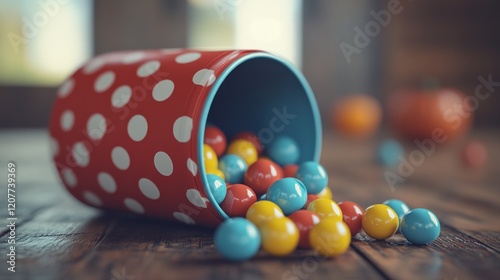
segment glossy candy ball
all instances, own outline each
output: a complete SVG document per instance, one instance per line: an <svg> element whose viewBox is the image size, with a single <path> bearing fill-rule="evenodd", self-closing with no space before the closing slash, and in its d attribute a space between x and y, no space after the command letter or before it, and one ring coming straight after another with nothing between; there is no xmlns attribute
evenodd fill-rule
<svg viewBox="0 0 500 280"><path fill-rule="evenodd" d="M220 160L219 164L219 168L224 174L226 182L233 184L239 183L243 182L244 175L247 169L247 165L245 161L239 156L232 154L225 154Z"/></svg>
<svg viewBox="0 0 500 280"><path fill-rule="evenodd" d="M239 133L233 137L233 141L235 140L242 139L250 141L254 146L256 149L258 153L258 155L261 155L263 151L264 148L256 134L248 131L244 131Z"/></svg>
<svg viewBox="0 0 500 280"><path fill-rule="evenodd" d="M307 209L308 205L313 201L320 198L318 195L314 194L308 194L307 197L306 203L303 207L303 209Z"/></svg>
<svg viewBox="0 0 500 280"><path fill-rule="evenodd" d="M400 222L405 213L409 211L410 209L403 201L395 199L391 199L383 202L383 204L388 206L392 208L396 213L398 215L399 221Z"/></svg>
<svg viewBox="0 0 500 280"><path fill-rule="evenodd" d="M383 141L380 145L378 149L378 158L379 162L385 166L392 167L397 166L400 161L400 157L404 157L404 149L402 145L397 141L392 139L388 139Z"/></svg>
<svg viewBox="0 0 500 280"><path fill-rule="evenodd" d="M226 184L224 180L218 176L213 174L207 174L207 178L208 186L210 192L213 196L217 203L219 204L223 201L226 196L227 191L226 190Z"/></svg>
<svg viewBox="0 0 500 280"><path fill-rule="evenodd" d="M322 219L327 217L331 217L338 220L338 221L342 221L343 217L342 211L341 210L339 206L333 200L324 198L320 198L313 201L308 205L307 210L310 210L318 214Z"/></svg>
<svg viewBox="0 0 500 280"><path fill-rule="evenodd" d="M311 248L309 240L309 234L312 227L320 222L320 218L317 214L312 211L308 210L300 210L291 214L289 217L295 224L298 228L300 237L298 247L304 249Z"/></svg>
<svg viewBox="0 0 500 280"><path fill-rule="evenodd" d="M263 250L273 255L278 256L284 256L289 254L293 252L296 248L298 244L299 240L299 231L297 227L292 220L286 217L279 218L273 219L263 224L259 229L261 234L262 240L262 246Z"/></svg>
<svg viewBox="0 0 500 280"><path fill-rule="evenodd" d="M386 205L382 204L376 204L369 207L365 210L364 216L362 220L362 227L366 234L371 237L378 240L383 240L388 238L394 235L398 228L399 224L399 219L396 213L393 209Z"/></svg>
<svg viewBox="0 0 500 280"><path fill-rule="evenodd" d="M210 170L217 169L218 167L218 158L215 152L209 145L205 144L203 146L203 150L204 160L205 170Z"/></svg>
<svg viewBox="0 0 500 280"><path fill-rule="evenodd" d="M295 177L297 171L299 166L296 164L288 164L283 167L284 176L282 177Z"/></svg>
<svg viewBox="0 0 500 280"><path fill-rule="evenodd" d="M226 137L222 131L218 128L214 126L208 126L205 130L204 139L204 143L210 146L214 151L219 158L224 152L226 148L227 142Z"/></svg>
<svg viewBox="0 0 500 280"><path fill-rule="evenodd" d="M257 198L255 194L252 189L245 185L241 184L232 184L227 189L227 193L225 198L220 205L222 209L228 216L233 217L245 217L246 214L250 206L256 202Z"/></svg>
<svg viewBox="0 0 500 280"><path fill-rule="evenodd" d="M249 166L255 162L257 160L258 156L257 151L255 147L250 141L242 139L238 139L231 142L227 150L227 154L234 154L240 156L246 163Z"/></svg>
<svg viewBox="0 0 500 280"><path fill-rule="evenodd" d="M307 192L303 184L298 180L294 178L284 178L279 180L278 180L271 185L266 194L267 199L277 204L282 210L285 215L288 215L296 211L301 209L305 204L307 200Z"/></svg>
<svg viewBox="0 0 500 280"><path fill-rule="evenodd" d="M251 165L250 165L245 173L244 179L244 183L250 187L255 191L257 195L261 195L267 192L270 186L276 181L283 178L283 173L280 166L270 160L261 158Z"/></svg>
<svg viewBox="0 0 500 280"><path fill-rule="evenodd" d="M246 214L246 218L250 221L254 223L258 227L259 227L268 221L277 218L285 217L282 211L275 203L265 200L261 200L251 205Z"/></svg>
<svg viewBox="0 0 500 280"><path fill-rule="evenodd" d="M344 201L338 203L338 205L342 211L343 216L343 220L349 228L352 236L353 236L360 232L362 228L362 221L364 214L363 210L357 203L350 201Z"/></svg>
<svg viewBox="0 0 500 280"><path fill-rule="evenodd" d="M287 136L279 136L272 142L267 146L266 151L268 156L275 162L282 166L290 164L296 164L300 157L300 151L297 142L293 139Z"/></svg>
<svg viewBox="0 0 500 280"><path fill-rule="evenodd" d="M326 186L328 182L328 176L325 170L319 163L312 161L301 163L296 173L296 178L303 182L306 188L308 193L317 194L321 192Z"/></svg>
<svg viewBox="0 0 500 280"><path fill-rule="evenodd" d="M334 218L329 217L323 219L311 229L309 236L311 247L321 255L329 257L334 257L342 254L347 251L351 242L351 234L348 227L344 222Z"/></svg>
<svg viewBox="0 0 500 280"><path fill-rule="evenodd" d="M240 261L248 259L254 256L259 250L261 243L261 236L256 226L246 219L240 218L232 218L224 221L216 230L214 236L214 241L216 250L227 259L235 261Z"/></svg>
<svg viewBox="0 0 500 280"><path fill-rule="evenodd" d="M212 169L206 170L206 174L211 174L216 175L221 178L225 181L225 176L224 174L220 169L216 168L217 169Z"/></svg>
<svg viewBox="0 0 500 280"><path fill-rule="evenodd" d="M440 233L440 223L438 219L435 214L430 211L426 209L421 208L417 208L407 212L403 217L401 223L401 232L406 239L410 242L417 245L422 245L430 243L437 239Z"/></svg>
<svg viewBox="0 0 500 280"><path fill-rule="evenodd" d="M317 194L320 198L334 199L333 198L333 197L331 189L327 186L322 190L322 191Z"/></svg>

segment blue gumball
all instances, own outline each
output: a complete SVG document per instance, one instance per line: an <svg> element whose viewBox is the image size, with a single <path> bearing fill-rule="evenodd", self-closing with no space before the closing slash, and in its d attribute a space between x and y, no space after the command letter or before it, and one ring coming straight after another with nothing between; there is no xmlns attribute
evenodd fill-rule
<svg viewBox="0 0 500 280"><path fill-rule="evenodd" d="M401 144L397 141L392 139L387 139L389 140L384 140L380 145L378 151L378 158L379 162L386 166L391 167L397 166L400 160L401 159L399 158L404 156L404 149Z"/></svg>
<svg viewBox="0 0 500 280"><path fill-rule="evenodd" d="M297 142L293 139L287 136L279 136L272 142L266 147L266 152L269 157L275 162L282 166L290 164L296 164L300 157L300 151Z"/></svg>
<svg viewBox="0 0 500 280"><path fill-rule="evenodd" d="M235 261L240 261L248 259L254 256L259 250L261 243L261 236L256 226L249 221L243 218L230 218L223 222L217 229L214 236L214 242L216 250L227 259Z"/></svg>
<svg viewBox="0 0 500 280"><path fill-rule="evenodd" d="M226 182L231 184L242 183L243 181L244 175L247 169L247 165L245 161L239 156L234 154L228 154L224 156L219 160L219 168L224 174Z"/></svg>
<svg viewBox="0 0 500 280"><path fill-rule="evenodd" d="M304 184L307 190L308 194L317 194L321 192L327 185L328 181L328 177L327 173L323 167L318 163L313 161L309 161L301 164L298 169L295 176L298 179Z"/></svg>
<svg viewBox="0 0 500 280"><path fill-rule="evenodd" d="M266 194L266 199L271 201L278 205L286 216L296 211L301 209L305 204L307 200L307 191L303 183L297 179L293 178L284 178L274 182L269 188Z"/></svg>
<svg viewBox="0 0 500 280"><path fill-rule="evenodd" d="M395 199L391 199L383 202L383 204L384 204L390 207L395 211L399 218L400 222L400 227L401 225L401 220L402 218L410 209L403 201Z"/></svg>
<svg viewBox="0 0 500 280"><path fill-rule="evenodd" d="M218 205L219 204L223 201L226 196L227 191L226 184L224 180L218 176L213 174L207 174L207 179L209 190L209 191L213 196Z"/></svg>
<svg viewBox="0 0 500 280"><path fill-rule="evenodd" d="M438 219L435 214L430 211L426 209L420 208L416 208L409 211L402 217L400 228L401 232L406 239L410 242L416 245L422 245L430 243L437 239L440 233L440 223Z"/></svg>

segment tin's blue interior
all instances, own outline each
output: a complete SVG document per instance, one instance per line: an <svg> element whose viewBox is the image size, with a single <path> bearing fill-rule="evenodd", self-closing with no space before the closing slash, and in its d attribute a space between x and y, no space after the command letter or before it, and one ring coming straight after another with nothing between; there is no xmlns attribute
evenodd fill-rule
<svg viewBox="0 0 500 280"><path fill-rule="evenodd" d="M300 71L284 60L265 53L252 53L237 60L221 74L213 85L203 109L198 134L198 150L202 151L204 132L207 123L215 125L224 131L229 141L237 133L243 131L251 131L257 134L264 145L268 144L276 137L280 135L290 136L297 141L300 149L300 162L312 160L318 161L321 149L321 123L319 111L312 90ZM204 173L203 154L199 153L198 158L203 184L211 202L222 217L228 217L215 201L207 186L206 174Z"/></svg>

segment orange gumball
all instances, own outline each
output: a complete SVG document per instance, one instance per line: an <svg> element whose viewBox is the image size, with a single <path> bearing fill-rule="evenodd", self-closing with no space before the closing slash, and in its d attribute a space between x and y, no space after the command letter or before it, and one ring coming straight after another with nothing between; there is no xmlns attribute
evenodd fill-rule
<svg viewBox="0 0 500 280"><path fill-rule="evenodd" d="M365 94L356 94L345 98L333 106L331 114L331 120L334 128L345 136L356 138L363 138L372 135L377 130L380 125L382 114L382 110L379 102L374 98Z"/></svg>

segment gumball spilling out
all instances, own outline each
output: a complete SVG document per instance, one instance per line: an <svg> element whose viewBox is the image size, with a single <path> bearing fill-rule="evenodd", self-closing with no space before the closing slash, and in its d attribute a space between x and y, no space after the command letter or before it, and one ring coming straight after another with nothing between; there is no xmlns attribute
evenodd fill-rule
<svg viewBox="0 0 500 280"><path fill-rule="evenodd" d="M289 217L295 224L299 231L299 242L298 247L305 249L311 248L309 238L309 234L312 227L320 222L320 218L317 214L312 211L308 210L300 210L291 214Z"/></svg>
<svg viewBox="0 0 500 280"><path fill-rule="evenodd" d="M207 179L209 190L212 194L216 202L219 204L223 201L226 196L227 191L226 190L226 184L224 180L218 176L213 174L207 174Z"/></svg>
<svg viewBox="0 0 500 280"><path fill-rule="evenodd" d="M380 126L382 111L380 104L377 100L370 96L363 94L357 94L345 98L341 100L332 108L331 119L334 128L345 136L356 138L363 138L372 135L378 128Z"/></svg>
<svg viewBox="0 0 500 280"><path fill-rule="evenodd" d="M297 171L299 167L297 164L288 164L283 167L284 176L282 177L295 177Z"/></svg>
<svg viewBox="0 0 500 280"><path fill-rule="evenodd" d="M333 195L331 190L327 185L322 191L317 194L318 196L318 197L322 198L333 199Z"/></svg>
<svg viewBox="0 0 500 280"><path fill-rule="evenodd" d="M289 254L293 252L296 248L299 242L299 231L297 227L292 220L286 217L279 218L273 219L265 223L259 228L262 238L262 246L263 250L273 255L278 256L284 256Z"/></svg>
<svg viewBox="0 0 500 280"><path fill-rule="evenodd" d="M249 141L253 144L257 151L258 155L261 155L263 152L264 148L256 134L255 134L251 132L246 131L239 133L233 137L233 141L236 140L241 139Z"/></svg>
<svg viewBox="0 0 500 280"><path fill-rule="evenodd" d="M248 259L254 256L259 250L261 243L261 236L256 226L246 219L240 218L232 218L225 221L218 227L214 235L214 242L216 250L227 259L235 261L240 261Z"/></svg>
<svg viewBox="0 0 500 280"><path fill-rule="evenodd" d="M382 142L379 147L378 152L378 158L379 162L385 166L392 167L397 166L400 161L400 157L404 157L404 149L398 141L391 139L387 139Z"/></svg>
<svg viewBox="0 0 500 280"><path fill-rule="evenodd" d="M205 144L203 146L204 163L205 167L206 170L210 170L217 169L218 167L218 158L215 152L209 145Z"/></svg>
<svg viewBox="0 0 500 280"><path fill-rule="evenodd" d="M342 222L343 216L342 212L339 206L332 200L324 198L320 198L313 201L308 205L307 210L310 210L318 214L322 219L328 217L334 218L335 219Z"/></svg>
<svg viewBox="0 0 500 280"><path fill-rule="evenodd" d="M296 164L300 157L300 151L297 142L293 139L289 137L285 136L279 136L272 142L267 146L266 150L267 154L273 161L277 163L281 166L284 166L290 164Z"/></svg>
<svg viewBox="0 0 500 280"><path fill-rule="evenodd" d="M303 207L303 209L307 209L307 208L311 202L315 200L321 198L318 195L314 194L308 194L307 197L306 203Z"/></svg>
<svg viewBox="0 0 500 280"><path fill-rule="evenodd" d="M487 163L488 153L486 148L481 142L477 141L471 141L473 142L470 142L463 148L462 153L462 159L466 166L473 168L478 168L483 166Z"/></svg>
<svg viewBox="0 0 500 280"><path fill-rule="evenodd" d="M400 222L405 213L409 211L410 209L403 201L395 199L391 199L383 202L382 204L386 205L390 207L395 211L398 216Z"/></svg>
<svg viewBox="0 0 500 280"><path fill-rule="evenodd" d="M278 218L284 217L283 213L279 206L274 203L270 201L265 200L261 200L251 205L246 214L246 218L253 223L258 227L262 226L265 223L273 219Z"/></svg>
<svg viewBox="0 0 500 280"><path fill-rule="evenodd" d="M307 200L307 191L302 182L294 178L285 178L278 180L271 185L266 194L267 199L277 204L282 210L285 215L289 215L294 212L301 209L305 204Z"/></svg>
<svg viewBox="0 0 500 280"><path fill-rule="evenodd" d="M325 170L319 163L312 161L301 163L296 173L296 178L303 182L306 188L308 193L317 194L324 190L328 182L328 176Z"/></svg>
<svg viewBox="0 0 500 280"><path fill-rule="evenodd" d="M219 168L224 174L226 182L233 184L242 183L244 178L244 175L247 169L247 164L240 156L232 154L227 154L222 157L219 163Z"/></svg>
<svg viewBox="0 0 500 280"><path fill-rule="evenodd" d="M334 257L340 255L348 250L351 240L351 234L348 227L344 222L334 218L330 217L323 219L310 230L309 239L312 248L321 255L328 257Z"/></svg>
<svg viewBox="0 0 500 280"><path fill-rule="evenodd" d="M338 203L343 215L343 220L349 228L352 236L353 236L360 232L362 228L362 221L364 214L363 210L357 203L350 201L344 201Z"/></svg>
<svg viewBox="0 0 500 280"><path fill-rule="evenodd" d="M232 141L228 147L227 154L234 154L239 156L245 161L248 166L252 164L257 160L258 156L257 151L255 147L250 141L242 139Z"/></svg>
<svg viewBox="0 0 500 280"><path fill-rule="evenodd" d="M421 208L417 208L406 212L401 221L401 232L406 239L410 242L416 245L422 245L430 243L437 239L440 233L440 223L438 219L435 214L430 211L426 209Z"/></svg>
<svg viewBox="0 0 500 280"><path fill-rule="evenodd" d="M246 214L251 205L257 201L257 198L255 194L252 189L245 185L241 184L232 184L227 189L227 193L225 198L220 205L222 209L228 216L233 217L245 217Z"/></svg>
<svg viewBox="0 0 500 280"><path fill-rule="evenodd" d="M396 213L393 209L386 205L382 204L376 204L369 207L365 210L364 216L362 220L362 227L366 234L371 237L378 240L383 240L388 238L394 235L398 228L399 224L399 219Z"/></svg>
<svg viewBox="0 0 500 280"><path fill-rule="evenodd" d="M257 195L261 195L267 192L270 186L276 181L283 178L283 173L281 167L276 164L270 160L261 158L254 163L248 167L247 171L245 172L244 183L250 187L255 191Z"/></svg>
<svg viewBox="0 0 500 280"><path fill-rule="evenodd" d="M204 143L210 146L214 151L219 158L224 152L226 148L227 142L225 134L218 128L214 126L208 126L205 130L204 139Z"/></svg>

